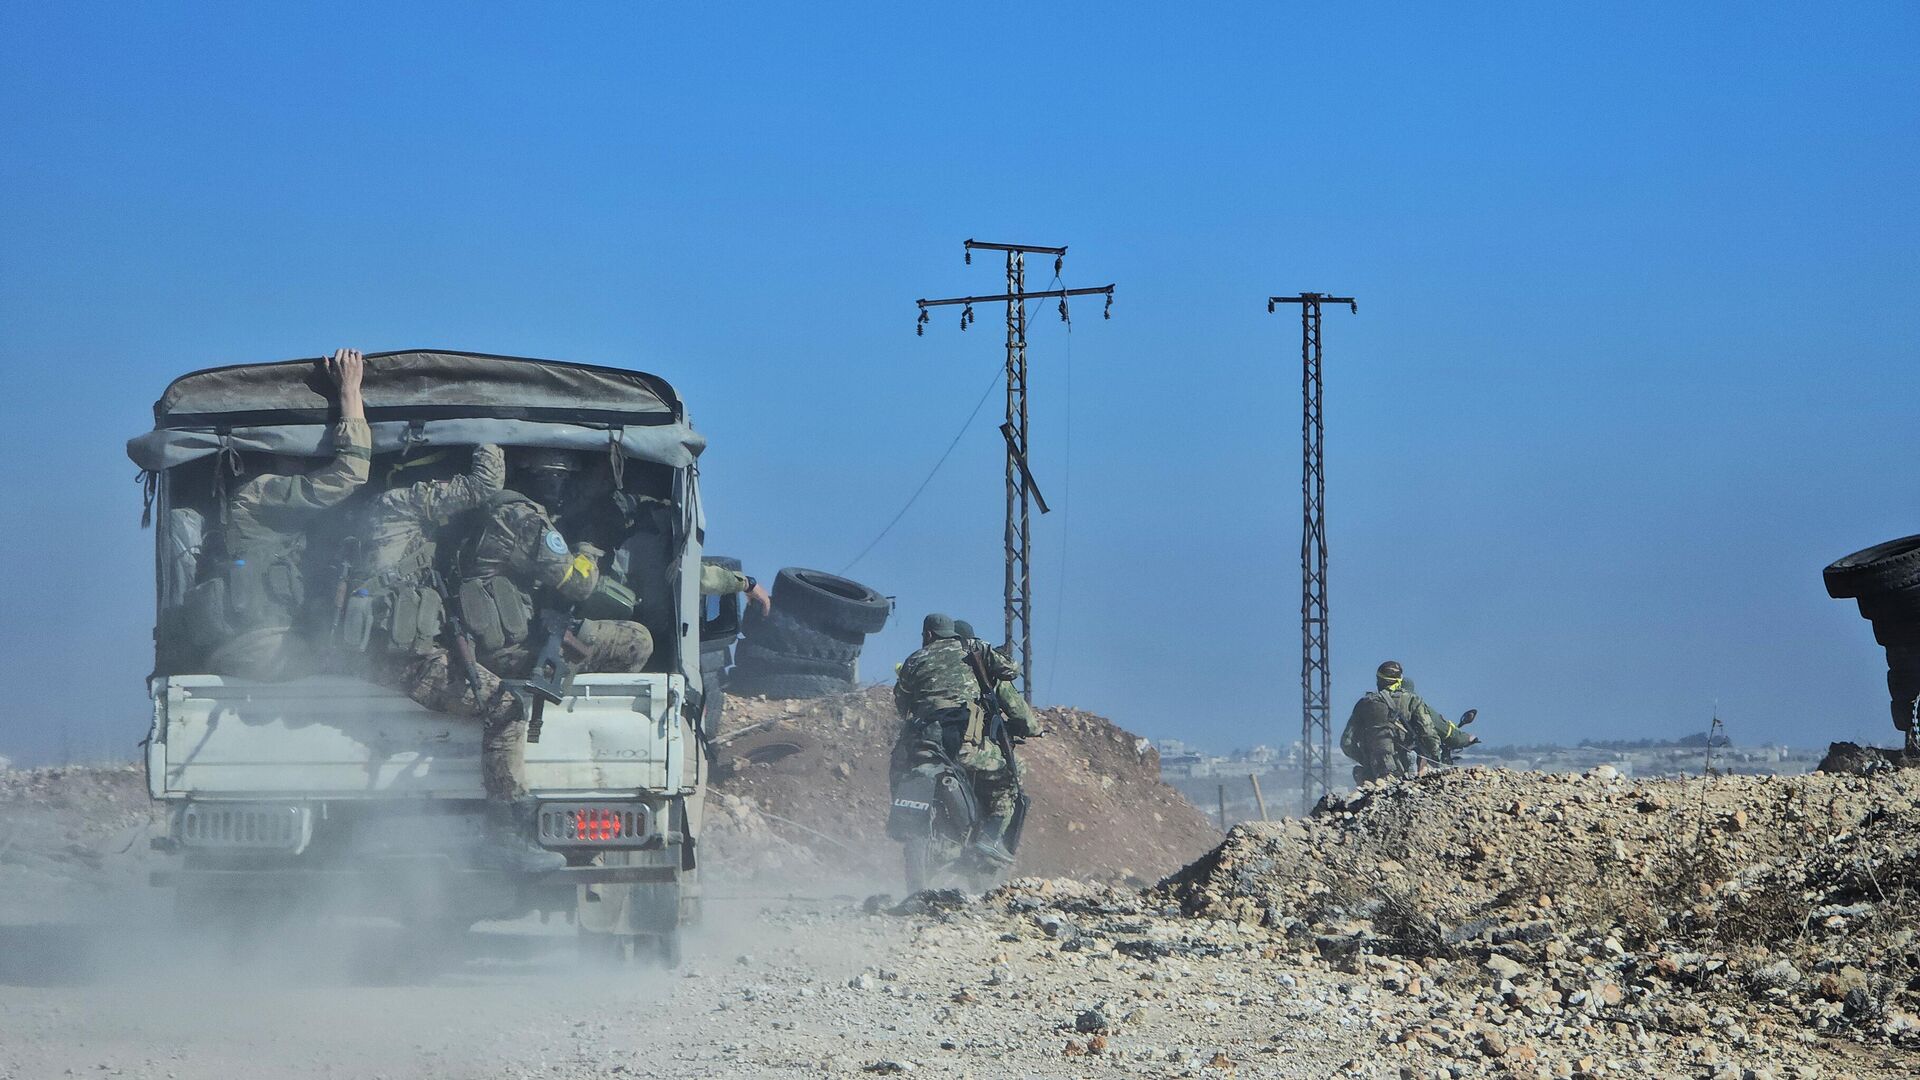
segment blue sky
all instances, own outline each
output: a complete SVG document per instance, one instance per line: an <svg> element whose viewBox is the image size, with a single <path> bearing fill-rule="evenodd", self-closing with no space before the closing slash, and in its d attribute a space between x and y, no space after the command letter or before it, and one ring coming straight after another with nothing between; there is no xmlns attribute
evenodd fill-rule
<svg viewBox="0 0 1920 1080"><path fill-rule="evenodd" d="M781 564L840 568L888 521L953 436L1001 361L995 309L964 335L949 310L915 338L913 299L997 289L997 261L960 262L964 237L1070 245L1066 285L1119 284L1111 322L1084 303L1070 332L1041 312L1033 333L1035 470L1057 508L1036 531L1039 698L1102 711L1137 731L1222 747L1289 740L1298 732L1298 323L1264 311L1268 293L1318 289L1357 294L1361 313L1329 312L1326 322L1335 697L1345 704L1394 656L1447 713L1475 704L1493 742L1677 734L1701 729L1715 702L1739 742L1889 737L1880 652L1850 605L1825 598L1818 572L1834 556L1920 527L1910 450L1920 275L1920 85L1912 69L1920 22L1912 6L1608 5L1585 11L1380 6L1358 14L1257 4L1165 15L1166 7L643 5L330 5L6 5L0 18L0 359L8 375L0 465L15 556L0 573L1 754L126 753L144 733L151 555L124 446L169 378L189 368L361 348L441 346L644 367L679 384L706 434L710 543L768 575ZM908 614L869 646L868 670L888 670L929 608L998 626L1000 491L996 400L903 521L855 570Z"/></svg>

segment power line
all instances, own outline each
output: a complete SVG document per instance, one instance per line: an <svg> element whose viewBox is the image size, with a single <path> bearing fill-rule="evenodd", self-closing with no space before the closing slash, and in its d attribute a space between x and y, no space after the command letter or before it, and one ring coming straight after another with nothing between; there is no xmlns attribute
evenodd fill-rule
<svg viewBox="0 0 1920 1080"><path fill-rule="evenodd" d="M924 491L968 431L986 402L1000 383L1004 372L996 367L994 376L958 431L935 463L901 508L878 534L847 564L838 572L844 575L863 559L891 530L906 514Z"/></svg>
<svg viewBox="0 0 1920 1080"><path fill-rule="evenodd" d="M1003 301L1006 305L1006 420L1001 426L1007 449L1005 472L1006 521L1004 533L1004 628L1006 647L1019 671L1023 694L1031 701L1035 682L1035 660L1032 637L1032 582L1031 507L1036 504L1043 515L1049 511L1030 470L1030 448L1027 337L1027 300L1057 299L1062 320L1068 320L1068 297L1102 295L1105 299L1103 318L1109 317L1115 286L1027 291L1024 282L1024 257L1029 253L1055 256L1055 278L1060 276L1067 248L1022 244L989 243L968 239L963 245L968 264L975 249L1005 253L1006 290L1001 294L918 300L917 334L923 334L932 307L962 306L961 329L974 322L973 304Z"/></svg>

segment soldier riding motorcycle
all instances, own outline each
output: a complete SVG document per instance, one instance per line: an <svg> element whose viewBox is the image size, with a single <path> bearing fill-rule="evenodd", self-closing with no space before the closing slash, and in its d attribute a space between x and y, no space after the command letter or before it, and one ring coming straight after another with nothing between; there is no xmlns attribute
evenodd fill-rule
<svg viewBox="0 0 1920 1080"><path fill-rule="evenodd" d="M923 647L902 663L894 694L904 723L894 749L888 836L903 844L903 861L908 887L914 891L955 880L977 888L1005 871L1014 861L1029 801L1020 789L1021 764L1015 752L1016 742L1040 734L1030 708L1012 685L1013 666L1006 658L975 639L959 637L947 616L929 615L923 625Z"/></svg>

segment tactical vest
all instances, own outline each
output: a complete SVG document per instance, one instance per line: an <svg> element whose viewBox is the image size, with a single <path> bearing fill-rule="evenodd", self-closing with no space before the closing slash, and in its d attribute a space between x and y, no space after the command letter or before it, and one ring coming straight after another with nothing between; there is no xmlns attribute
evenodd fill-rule
<svg viewBox="0 0 1920 1080"><path fill-rule="evenodd" d="M337 613L335 644L349 652L387 653L413 657L429 655L437 648L446 620L445 603L430 576L438 545L425 537L392 563L381 567L356 566L347 579L352 584Z"/></svg>
<svg viewBox="0 0 1920 1080"><path fill-rule="evenodd" d="M526 641L537 609L528 590L503 572L480 576L475 573L481 546L487 539L489 529L483 526L475 531L462 546L459 561L462 579L458 592L459 612L481 655L491 654ZM509 489L494 495L487 508L489 515L497 514L500 508L516 502L538 505L524 495Z"/></svg>
<svg viewBox="0 0 1920 1080"><path fill-rule="evenodd" d="M306 590L302 562L306 547L305 536L297 534L251 545L241 552L214 552L201 580L188 593L183 604L183 622L193 648L199 650L212 649L243 634L264 628L291 628L305 604Z"/></svg>

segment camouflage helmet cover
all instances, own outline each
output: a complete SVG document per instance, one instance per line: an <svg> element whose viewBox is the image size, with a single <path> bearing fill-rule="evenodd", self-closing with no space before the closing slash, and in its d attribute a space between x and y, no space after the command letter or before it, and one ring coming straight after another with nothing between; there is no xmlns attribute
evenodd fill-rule
<svg viewBox="0 0 1920 1080"><path fill-rule="evenodd" d="M1379 665L1376 671L1376 679L1383 687L1403 679L1404 675L1403 666L1397 661L1389 660Z"/></svg>

